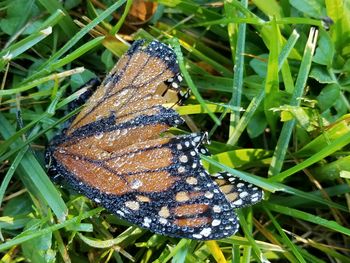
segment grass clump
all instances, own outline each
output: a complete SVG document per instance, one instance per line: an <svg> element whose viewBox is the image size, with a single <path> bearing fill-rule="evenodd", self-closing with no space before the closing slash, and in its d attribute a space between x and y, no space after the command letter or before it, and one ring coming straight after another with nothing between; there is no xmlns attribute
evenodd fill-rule
<svg viewBox="0 0 350 263"><path fill-rule="evenodd" d="M0 218L1 262L170 262L350 262L349 194L350 162L349 152L350 134L349 120L350 4L346 1L281 1L267 0L214 2L185 0L173 1L102 1L15 0L0 2L0 34L1 38L0 67L2 74L0 94L0 171L2 180L0 190L1 213ZM222 240L202 242L160 236L128 224L68 189L60 189L49 180L46 173L43 154L45 146L76 111L66 114L67 104L79 96L78 88L91 78L104 76L127 49L127 42L140 38L155 39L172 44L177 53L185 80L182 86L191 88L193 96L176 108L181 115L186 115L188 125L195 130L208 131L212 141L210 147L213 157L202 156L207 169L212 172L225 170L265 189L265 200L257 205L237 211L242 229L236 235Z"/></svg>

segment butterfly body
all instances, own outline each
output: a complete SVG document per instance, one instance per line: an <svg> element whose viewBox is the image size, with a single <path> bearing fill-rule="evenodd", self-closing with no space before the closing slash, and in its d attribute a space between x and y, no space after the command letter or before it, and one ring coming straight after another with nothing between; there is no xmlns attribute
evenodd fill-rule
<svg viewBox="0 0 350 263"><path fill-rule="evenodd" d="M162 106L167 101L159 90L173 89L177 92L181 79L174 52L167 46L156 41L147 44L143 41L136 41L109 74L65 132L52 141L48 147L46 155L49 163L49 174L54 178L62 180L78 191L118 216L132 223L160 234L202 240L223 238L234 234L238 228L238 222L233 203L241 200L233 188L227 189L227 193L231 196L231 201L202 166L199 155L202 150L203 135L199 134L172 136L164 134L169 128L183 123L183 119L173 109ZM262 192L253 190L242 195L246 200L243 205L251 203L253 199L248 200L246 195L258 194L256 202L261 199ZM243 190L248 185L243 181ZM240 207L239 201L235 207Z"/></svg>

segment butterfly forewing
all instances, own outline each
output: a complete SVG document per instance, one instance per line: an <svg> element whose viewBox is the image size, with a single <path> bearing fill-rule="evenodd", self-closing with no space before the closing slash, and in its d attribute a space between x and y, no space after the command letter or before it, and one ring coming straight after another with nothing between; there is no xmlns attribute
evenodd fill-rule
<svg viewBox="0 0 350 263"><path fill-rule="evenodd" d="M166 46L157 42L152 43L146 46L143 45L143 41L137 41L132 47L118 63L89 100L86 107L82 110L73 123L68 132L69 133L78 128L102 118L107 118L112 114L116 114L116 122L120 122L118 119L123 116L127 115L136 111L140 114L147 114L147 110L153 107L165 103L161 96L155 96L155 92L160 84L175 76L178 72L178 68L173 51Z"/></svg>
<svg viewBox="0 0 350 263"><path fill-rule="evenodd" d="M182 237L201 240L222 238L234 234L238 228L237 218L232 208L238 199L232 200L235 190L225 188L223 181L230 181L228 176L215 177L218 183L214 182L202 166L199 155L206 151L201 145L204 136L197 134L179 136L161 135L171 127L183 123L182 119L173 109L162 106L167 100L162 96L168 85L178 91L178 83L181 79L175 55L171 49L155 40L147 45L142 41L137 41L130 48L92 96L66 132L52 141L47 150L47 155L50 165L50 173L53 177L62 179L77 190L114 213L130 222L158 233L176 237ZM254 203L255 197L249 201Z"/></svg>

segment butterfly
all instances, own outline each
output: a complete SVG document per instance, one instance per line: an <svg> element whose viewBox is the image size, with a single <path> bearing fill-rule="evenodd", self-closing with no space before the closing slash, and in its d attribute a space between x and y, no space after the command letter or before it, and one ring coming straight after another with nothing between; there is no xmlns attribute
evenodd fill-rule
<svg viewBox="0 0 350 263"><path fill-rule="evenodd" d="M203 168L199 154L208 154L208 150L203 145L205 135L195 133L175 136L167 132L169 128L185 122L174 109L163 106L167 101L165 94L169 91L173 91L180 97L180 83L182 79L174 51L166 45L157 41L137 40L133 44L91 96L81 111L75 118L67 129L51 141L46 151L46 158L49 168L49 175L56 181L62 181L121 218L131 223L159 234L175 237L202 240L220 239L234 234L239 229L238 219L234 209L253 204L261 200L263 194L262 190L227 173L210 174Z"/></svg>

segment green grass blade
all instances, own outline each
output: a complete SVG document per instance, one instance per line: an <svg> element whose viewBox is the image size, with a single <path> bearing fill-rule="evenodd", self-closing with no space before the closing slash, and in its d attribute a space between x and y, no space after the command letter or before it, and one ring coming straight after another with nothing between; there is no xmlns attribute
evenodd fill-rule
<svg viewBox="0 0 350 263"><path fill-rule="evenodd" d="M293 253L294 255L298 260L298 262L302 263L306 263L305 259L303 257L299 252L298 248L296 246L288 237L285 233L282 228L278 223L274 216L271 213L266 207L267 206L263 206L265 212L269 217L271 221L279 233L282 238L284 242L283 243L287 245Z"/></svg>
<svg viewBox="0 0 350 263"><path fill-rule="evenodd" d="M64 222L53 225L40 230L30 231L23 233L22 234L22 235L12 239L2 244L0 244L0 251L3 251L12 247L33 239L42 235L48 234L63 228L70 225L78 223L82 220L93 216L99 213L104 209L101 208L97 208L86 212L81 215L65 221Z"/></svg>
<svg viewBox="0 0 350 263"><path fill-rule="evenodd" d="M37 72L25 80L25 82L28 82L32 80L42 76L50 73L50 70L48 70L49 65L56 61L77 44L79 40L80 40L92 29L114 12L114 11L122 6L125 2L125 0L119 0L112 5L92 21L87 26L83 28L76 34L59 50L47 60L38 68Z"/></svg>
<svg viewBox="0 0 350 263"><path fill-rule="evenodd" d="M303 58L301 64L298 77L296 81L295 87L292 98L289 105L296 106L300 106L300 98L303 94L306 83L311 66L312 58L316 47L317 39L317 31L315 28L311 28L308 40L305 49ZM286 154L290 139L296 120L294 119L285 123L284 124L281 133L278 140L268 173L268 176L274 176L280 172L282 168L283 162Z"/></svg>
<svg viewBox="0 0 350 263"><path fill-rule="evenodd" d="M266 203L265 201L264 205L269 209L272 211L286 215L287 215L291 217L296 218L319 225L320 225L333 230L336 232L344 234L348 236L350 236L350 229L340 225L336 222L327 220L315 215L308 213L292 208L284 206L274 204Z"/></svg>
<svg viewBox="0 0 350 263"><path fill-rule="evenodd" d="M59 73L55 73L45 77L39 78L30 82L11 89L5 90L0 90L0 96L7 96L20 93L35 88L39 85L49 81L67 77L72 75L82 73L85 69L82 67L78 67L80 68L77 68Z"/></svg>
<svg viewBox="0 0 350 263"><path fill-rule="evenodd" d="M67 11L65 10L60 1L54 0L39 0L40 3L47 9L49 13L53 14L58 11L56 10L61 10L65 15L63 18L59 23L60 26L65 33L68 38L72 37L76 32L77 31L77 27L73 21L73 20Z"/></svg>
<svg viewBox="0 0 350 263"><path fill-rule="evenodd" d="M284 180L288 177L312 165L344 147L350 143L350 133L348 133L337 139L327 145L323 148L321 150L320 148L318 153L316 153L302 162L270 178L270 181L279 182L283 181Z"/></svg>
<svg viewBox="0 0 350 263"><path fill-rule="evenodd" d="M247 222L242 212L243 211L237 210L237 214L239 218L241 228L243 229L245 236L249 242L250 246L251 246L254 253L253 254L254 258L258 261L256 262L267 262L267 260L258 246L255 241L255 240L249 230Z"/></svg>
<svg viewBox="0 0 350 263"><path fill-rule="evenodd" d="M26 146L18 153L8 170L6 174L1 183L0 192L0 208L1 206L5 192L10 182L13 175L22 159L24 155L28 149L28 147Z"/></svg>
<svg viewBox="0 0 350 263"><path fill-rule="evenodd" d="M172 42L174 46L174 50L177 56L178 62L181 72L189 87L190 87L193 94L196 98L200 104L205 109L216 124L220 124L220 121L213 113L208 107L202 97L198 91L198 90L194 84L186 68L181 50L180 45L178 41L174 39L172 39L173 40Z"/></svg>
<svg viewBox="0 0 350 263"><path fill-rule="evenodd" d="M276 132L276 122L277 118L271 110L273 108L279 106L279 86L278 63L278 58L280 46L279 41L280 33L276 23L275 17L272 21L271 34L268 49L269 47L269 54L267 67L267 71L265 85L265 89L264 110L266 118L271 130L273 138Z"/></svg>
<svg viewBox="0 0 350 263"><path fill-rule="evenodd" d="M57 217L60 221L64 221L67 214L67 208L59 193L47 176L45 172L34 156L31 152L26 152L23 157L20 164L18 166L18 172L21 176L22 180L26 181L34 187L36 192L40 195L41 200L47 203L51 208ZM14 133L14 131L9 121L0 114L0 133L2 137L6 139ZM19 140L16 144L22 144Z"/></svg>
<svg viewBox="0 0 350 263"><path fill-rule="evenodd" d="M262 87L259 92L251 101L249 105L241 118L237 124L233 132L229 138L227 142L228 144L235 145L243 132L247 126L254 114L265 97L265 91ZM286 62L288 56L294 47L300 35L294 30L293 32L282 49L278 59L278 69L280 70Z"/></svg>
<svg viewBox="0 0 350 263"><path fill-rule="evenodd" d="M53 28L49 27L45 29L43 29L43 30L33 34L11 46L5 49L0 52L0 71L2 71L8 62L13 60L25 52L44 39L52 33L52 29Z"/></svg>
<svg viewBox="0 0 350 263"><path fill-rule="evenodd" d="M246 24L243 23L238 25L238 31L237 42L235 48L234 65L234 75L233 80L232 95L231 99L229 103L232 106L237 108L241 107L242 92L243 86L244 62L245 45L246 37ZM231 113L230 120L231 122L229 135L231 135L235 128L240 118L240 111L234 111ZM244 0L242 4L246 9L248 5L248 1ZM234 50L232 46L230 50Z"/></svg>

